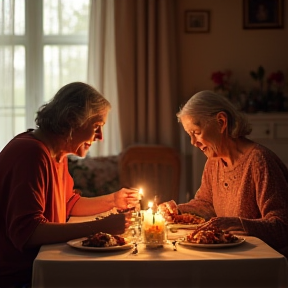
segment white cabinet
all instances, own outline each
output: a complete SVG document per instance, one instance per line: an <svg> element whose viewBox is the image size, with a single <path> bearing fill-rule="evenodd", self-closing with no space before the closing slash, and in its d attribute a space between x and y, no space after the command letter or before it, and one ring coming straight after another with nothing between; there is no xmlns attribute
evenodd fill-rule
<svg viewBox="0 0 288 288"><path fill-rule="evenodd" d="M288 113L272 113L263 114L254 114L248 115L251 124L253 129L251 135L250 133L249 138L269 148L278 155L281 160L288 166Z"/></svg>
<svg viewBox="0 0 288 288"><path fill-rule="evenodd" d="M246 114L252 126L252 133L247 137L267 147L277 154L280 159L288 166L288 113L259 113L255 114ZM185 157L190 159L190 163L186 160L186 170L184 171L186 179L186 186L185 197L183 196L181 200L185 201L188 198L192 198L197 190L200 186L203 169L207 158L199 149L191 146L188 136L182 135L182 147L185 147Z"/></svg>

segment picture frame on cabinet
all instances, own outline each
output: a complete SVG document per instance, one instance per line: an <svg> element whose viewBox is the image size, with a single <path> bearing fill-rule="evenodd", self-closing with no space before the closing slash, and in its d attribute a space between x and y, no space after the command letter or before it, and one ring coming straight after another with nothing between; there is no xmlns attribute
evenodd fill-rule
<svg viewBox="0 0 288 288"><path fill-rule="evenodd" d="M185 11L185 32L188 33L208 33L210 30L210 11L208 10L189 10Z"/></svg>
<svg viewBox="0 0 288 288"><path fill-rule="evenodd" d="M283 11L284 1L282 0L243 0L243 29L280 29L284 27Z"/></svg>

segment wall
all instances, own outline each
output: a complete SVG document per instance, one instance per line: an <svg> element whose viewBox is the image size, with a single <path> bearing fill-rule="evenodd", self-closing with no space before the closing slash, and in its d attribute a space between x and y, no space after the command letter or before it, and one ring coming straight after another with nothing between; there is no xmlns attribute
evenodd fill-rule
<svg viewBox="0 0 288 288"><path fill-rule="evenodd" d="M288 5L284 5L284 25L284 29L242 29L242 0L178 0L177 3L178 30L180 83L181 103L185 102L193 94L200 90L209 89L213 89L213 83L210 78L213 71L229 69L233 72L232 77L238 80L245 88L253 86L254 83L249 74L251 70L256 70L260 64L265 68L267 77L271 73L281 69L288 76L288 21L285 22L288 18ZM210 33L184 33L184 18L185 10L210 10Z"/></svg>
<svg viewBox="0 0 288 288"><path fill-rule="evenodd" d="M183 105L195 92L206 89L213 89L214 84L210 78L212 73L216 71L229 69L233 72L232 77L242 84L244 89L252 88L255 83L249 74L251 70L255 70L261 65L265 68L267 77L270 73L282 70L288 79L288 3L284 3L284 29L243 29L243 0L177 0L178 39L179 59L179 87L180 91L179 100ZM186 10L210 10L210 33L185 33L184 17ZM192 147L187 139L187 135L181 129L181 142L186 156L184 181L186 188L180 196L180 202L183 202L190 198L195 191L191 186L192 165L191 156L197 150ZM194 157L194 166L197 161L203 163L199 159ZM202 169L201 163L197 169Z"/></svg>

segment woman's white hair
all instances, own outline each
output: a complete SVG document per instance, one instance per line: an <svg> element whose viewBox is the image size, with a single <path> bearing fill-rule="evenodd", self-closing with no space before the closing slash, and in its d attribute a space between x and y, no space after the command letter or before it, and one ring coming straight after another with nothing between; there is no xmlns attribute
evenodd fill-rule
<svg viewBox="0 0 288 288"><path fill-rule="evenodd" d="M209 120L214 117L220 112L225 112L227 116L228 126L228 135L233 138L243 137L250 134L252 130L251 126L245 114L237 110L234 106L228 99L221 95L219 95L212 91L206 90L197 93L190 98L183 107L176 115L179 122L181 122L181 118L188 115L194 118L200 126L204 124Z"/></svg>

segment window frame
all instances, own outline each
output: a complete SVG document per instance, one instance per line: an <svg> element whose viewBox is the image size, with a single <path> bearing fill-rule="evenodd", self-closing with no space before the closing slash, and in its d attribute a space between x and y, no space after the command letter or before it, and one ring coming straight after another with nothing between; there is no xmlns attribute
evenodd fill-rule
<svg viewBox="0 0 288 288"><path fill-rule="evenodd" d="M35 114L39 107L44 104L44 49L46 45L87 45L87 54L88 52L88 39L89 31L87 31L87 35L77 35L73 34L69 35L44 35L43 26L43 16L44 12L43 10L44 0L25 0L25 31L24 35L0 35L0 44L4 46L15 46L20 45L24 47L25 53L25 117L26 121L25 125L26 129L31 128L35 128ZM17 134L17 132L13 130L13 135ZM14 88L12 93L15 93ZM0 152L3 148L0 147Z"/></svg>

